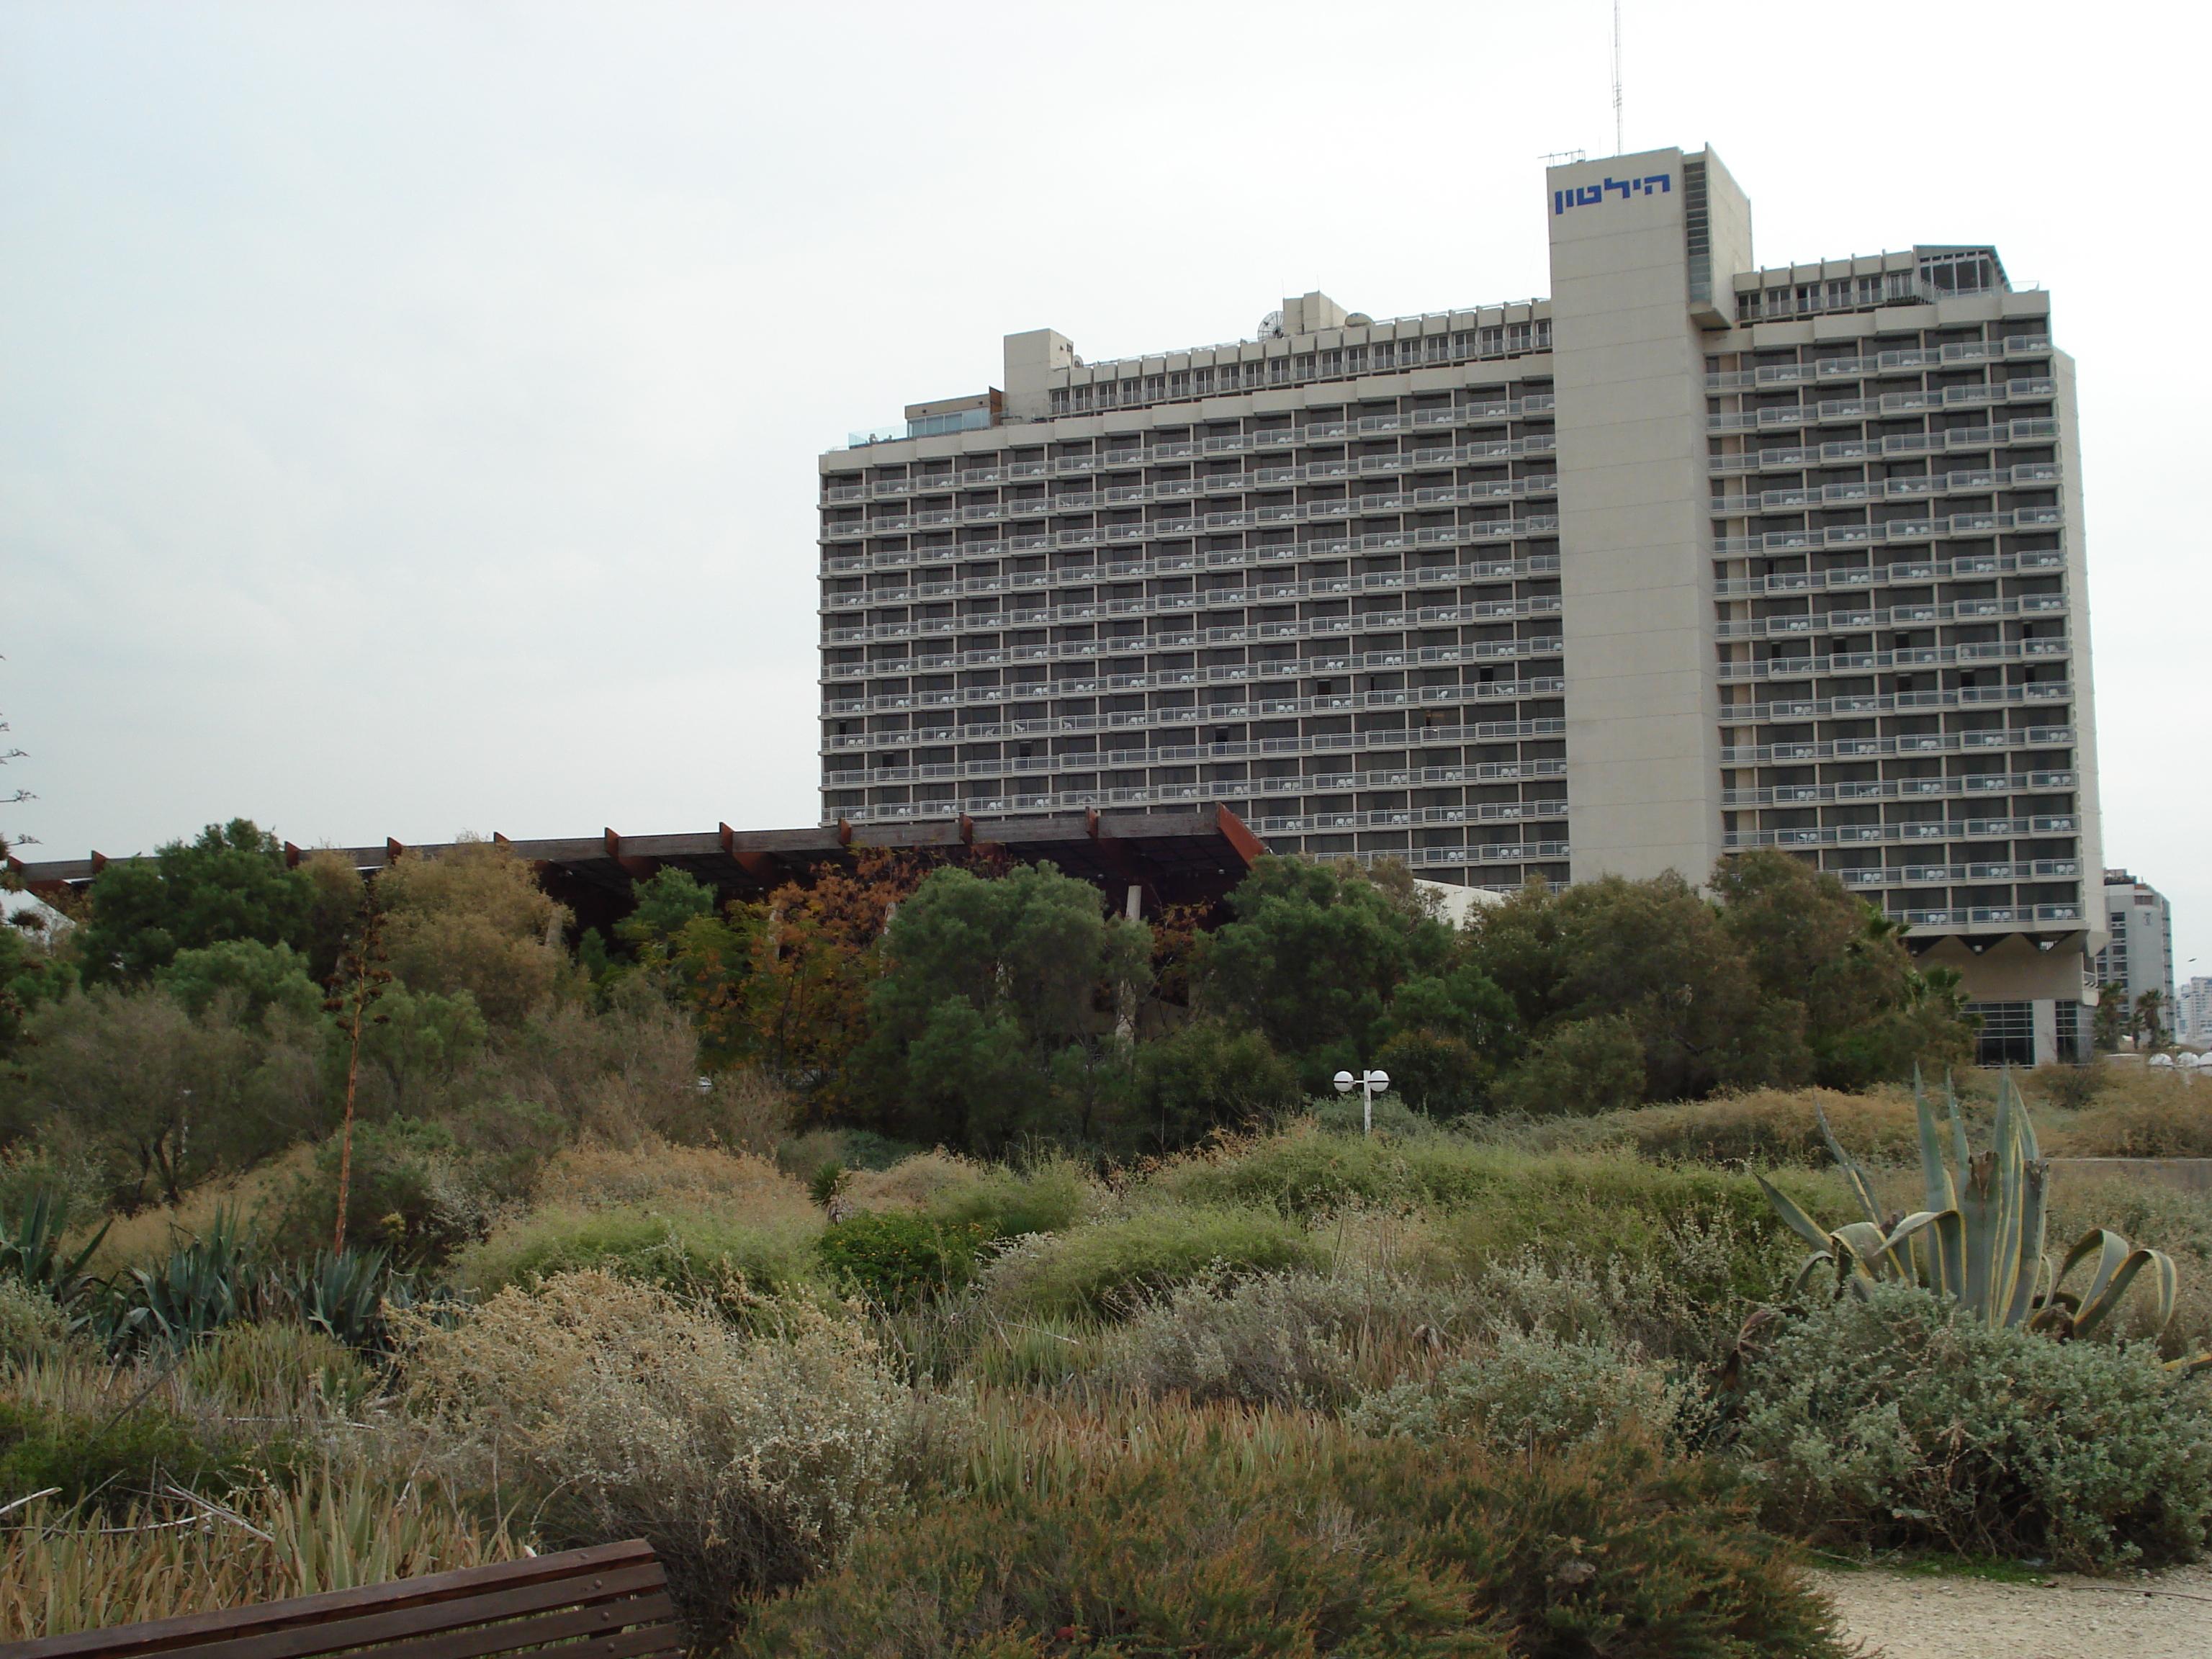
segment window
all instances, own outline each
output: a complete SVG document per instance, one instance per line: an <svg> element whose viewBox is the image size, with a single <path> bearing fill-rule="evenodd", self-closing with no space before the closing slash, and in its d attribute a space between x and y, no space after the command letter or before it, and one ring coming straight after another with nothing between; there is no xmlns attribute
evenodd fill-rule
<svg viewBox="0 0 2212 1659"><path fill-rule="evenodd" d="M1069 412L1071 404L1071 394L1068 388L1054 388L1050 394L1050 413L1055 416L1066 415Z"/></svg>
<svg viewBox="0 0 2212 1659"><path fill-rule="evenodd" d="M1504 349L1504 331L1502 326L1488 326L1479 330L1480 349L1483 355L1500 355Z"/></svg>
<svg viewBox="0 0 2212 1659"><path fill-rule="evenodd" d="M1193 375L1188 370L1170 374L1167 378L1168 387L1167 395L1171 398L1188 398L1191 393Z"/></svg>
<svg viewBox="0 0 2212 1659"><path fill-rule="evenodd" d="M1215 371L1211 368L1201 368L1192 372L1193 389L1195 396L1204 397L1212 395L1214 390Z"/></svg>
<svg viewBox="0 0 2212 1659"><path fill-rule="evenodd" d="M2034 1062L2033 1004L2027 1002L1967 1004L1966 1012L1980 1016L1983 1023L1977 1042L1977 1064L1984 1066L2004 1065L2032 1066Z"/></svg>
<svg viewBox="0 0 2212 1659"><path fill-rule="evenodd" d="M1509 352L1522 352L1532 349L1534 335L1534 325L1528 323L1509 325L1506 331Z"/></svg>

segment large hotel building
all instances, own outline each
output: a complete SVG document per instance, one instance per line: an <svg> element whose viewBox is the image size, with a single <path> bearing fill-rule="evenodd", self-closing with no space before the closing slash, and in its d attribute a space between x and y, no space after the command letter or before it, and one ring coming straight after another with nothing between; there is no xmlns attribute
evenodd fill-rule
<svg viewBox="0 0 2212 1659"><path fill-rule="evenodd" d="M1228 806L1278 851L1405 858L1422 877L1495 888L1677 870L1695 881L1733 849L1779 846L1820 865L1903 924L1923 962L1959 967L1984 1022L1984 1059L2048 1060L2085 1042L2084 964L2104 940L2078 446L2070 360L2053 348L2048 295L2013 290L1994 248L1942 245L1762 270L1753 261L1749 202L1713 154L1666 149L1551 168L1539 204L1550 225L1551 298L1376 320L1315 293L1286 301L1248 341L1091 364L1049 329L1007 336L1000 388L908 408L906 425L821 457L823 819L852 824Z"/></svg>

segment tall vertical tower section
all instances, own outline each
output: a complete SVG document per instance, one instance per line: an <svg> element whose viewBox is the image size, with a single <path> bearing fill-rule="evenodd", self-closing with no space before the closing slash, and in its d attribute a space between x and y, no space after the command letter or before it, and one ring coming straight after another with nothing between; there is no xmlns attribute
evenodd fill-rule
<svg viewBox="0 0 2212 1659"><path fill-rule="evenodd" d="M1714 301L1735 270L1751 268L1750 204L1716 156L1668 149L1547 170L1559 479L1571 869L1577 882L1610 872L1643 878L1672 869L1698 878L1723 852L1705 423L1705 331L1730 320Z"/></svg>

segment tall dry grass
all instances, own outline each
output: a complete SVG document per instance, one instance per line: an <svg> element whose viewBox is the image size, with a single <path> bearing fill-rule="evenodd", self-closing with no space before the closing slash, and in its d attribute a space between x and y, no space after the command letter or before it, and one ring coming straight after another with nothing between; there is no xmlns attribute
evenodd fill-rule
<svg viewBox="0 0 2212 1659"><path fill-rule="evenodd" d="M34 1500L0 1521L0 1641L27 1640L307 1595L512 1559L528 1552L528 1541L497 1522L484 1525L429 1481L395 1481L366 1464L327 1464L295 1492L267 1486L216 1500L204 1498L141 1504L115 1521Z"/></svg>
<svg viewBox="0 0 2212 1659"><path fill-rule="evenodd" d="M178 1204L150 1206L132 1215L93 1219L72 1230L71 1247L81 1247L104 1224L107 1230L91 1262L91 1271L103 1274L166 1259L179 1244L205 1234L219 1213L233 1213L250 1224L275 1214L300 1183L312 1176L316 1152L313 1146L301 1145L241 1174L210 1180L185 1192Z"/></svg>
<svg viewBox="0 0 2212 1659"><path fill-rule="evenodd" d="M790 1218L812 1210L803 1186L767 1158L746 1151L732 1152L719 1146L673 1145L657 1137L646 1137L624 1146L594 1140L576 1143L557 1153L540 1173L533 1195L538 1206L593 1209L631 1206L655 1206L696 1210L726 1210L750 1217Z"/></svg>

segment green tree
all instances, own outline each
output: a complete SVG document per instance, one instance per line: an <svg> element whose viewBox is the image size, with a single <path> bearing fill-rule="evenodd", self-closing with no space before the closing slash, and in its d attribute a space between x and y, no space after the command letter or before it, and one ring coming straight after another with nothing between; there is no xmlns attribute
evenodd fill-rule
<svg viewBox="0 0 2212 1659"><path fill-rule="evenodd" d="M238 939L306 949L317 894L307 872L289 867L278 839L241 817L222 826L209 825L193 842L173 842L160 848L152 858L112 862L94 880L89 891L90 917L82 931L81 949L85 978L94 983L142 982L179 952Z"/></svg>
<svg viewBox="0 0 2212 1659"><path fill-rule="evenodd" d="M2094 1018L2093 1036L2094 1046L2103 1052L2118 1052L2121 1042L2130 1033L2130 1012L2124 985L2107 982L2100 986L2098 1000Z"/></svg>
<svg viewBox="0 0 2212 1659"><path fill-rule="evenodd" d="M1127 1130L1147 1151L1165 1155L1194 1144L1215 1128L1243 1128L1297 1107L1305 1096L1296 1065L1276 1053L1258 1032L1231 1027L1217 1020L1200 1017L1135 1048Z"/></svg>
<svg viewBox="0 0 2212 1659"><path fill-rule="evenodd" d="M1811 1057L1813 1081L1846 1092L1911 1076L1916 1065L1930 1076L1972 1057L1967 1031L1935 981L1918 975L1902 941L1903 927L1845 889L1836 877L1784 852L1761 848L1723 860L1711 877L1711 888L1721 903L1721 927L1736 943L1765 998L1802 1009L1803 1039Z"/></svg>
<svg viewBox="0 0 2212 1659"><path fill-rule="evenodd" d="M2148 1050L2155 1050L2166 1047L2167 1041L2164 1016L2164 997L2161 989L2154 988L2143 993L2135 1000L2136 1028L2140 1033L2140 1046Z"/></svg>
<svg viewBox="0 0 2212 1659"><path fill-rule="evenodd" d="M1802 1082L1811 1072L1811 1055L1802 1037L1802 1015L1790 1005L1763 997L1756 977L1711 906L1678 874L1632 882L1617 875L1557 890L1534 884L1480 914L1474 960L1512 1000L1532 1041L1549 1044L1565 1026L1593 1019L1624 1019L1644 1052L1644 1098L1668 1099L1704 1094L1719 1085ZM1593 1031L1587 1042L1617 1048L1612 1038Z"/></svg>
<svg viewBox="0 0 2212 1659"><path fill-rule="evenodd" d="M1147 978L1152 940L1147 928L1107 915L1098 890L1044 864L1020 866L993 880L953 866L935 871L901 905L883 940L884 973L868 995L869 1034L849 1063L858 1092L907 1135L982 1151L994 1151L1016 1133L1078 1133L1086 1115L1095 1119L1098 1067L1082 1060L1060 1060L1056 1088L1054 1060L1072 1050L1094 1050L1115 1039L1115 991ZM1079 1078L1091 1112L1060 1091Z"/></svg>
<svg viewBox="0 0 2212 1659"><path fill-rule="evenodd" d="M156 1200L175 1201L185 1188L211 1175L240 1169L327 1127L315 1067L323 1028L272 1008L262 1030L235 1021L219 998L206 1018L195 1021L165 988L100 987L46 1006L27 1021L21 1092L37 1112L39 1133L92 1149L106 1166L117 1202L128 1210Z"/></svg>
<svg viewBox="0 0 2212 1659"><path fill-rule="evenodd" d="M255 940L238 939L179 952L153 976L192 1018L204 1018L220 999L227 1000L231 1016L256 1027L262 1026L271 1009L281 1010L302 1018L313 1017L322 1003L323 994L307 973L307 958L287 944L265 945Z"/></svg>
<svg viewBox="0 0 2212 1659"><path fill-rule="evenodd" d="M615 935L637 951L665 950L688 924L715 914L715 891L684 870L672 866L659 870L653 877L634 884L635 910L614 926Z"/></svg>
<svg viewBox="0 0 2212 1659"><path fill-rule="evenodd" d="M569 914L538 887L533 872L507 848L497 843L465 841L435 858L406 855L377 878L377 899L383 913L382 943L390 969L412 991L451 994L466 991L493 1028L510 1030L574 984L574 966L562 940Z"/></svg>
<svg viewBox="0 0 2212 1659"><path fill-rule="evenodd" d="M1365 1068L1392 1033L1389 1011L1399 988L1416 975L1442 975L1451 970L1457 946L1451 928L1354 872L1298 859L1262 857L1228 899L1234 918L1200 942L1193 973L1195 1006L1239 1029L1258 1032L1275 1051L1294 1060L1307 1090L1319 1093L1336 1070Z"/></svg>
<svg viewBox="0 0 2212 1659"><path fill-rule="evenodd" d="M1388 1023L1390 1033L1375 1055L1375 1062L1393 1079L1393 1087L1413 1108L1437 1117L1455 1115L1486 1106L1497 1073L1517 1059L1525 1044L1512 1000L1476 964L1463 962L1446 974L1419 975L1401 983L1390 1000Z"/></svg>
<svg viewBox="0 0 2212 1659"><path fill-rule="evenodd" d="M0 926L0 1059L13 1053L21 1036L24 1019L37 1007L64 998L77 982L75 965L58 956L41 932L19 925L12 916L8 926Z"/></svg>

